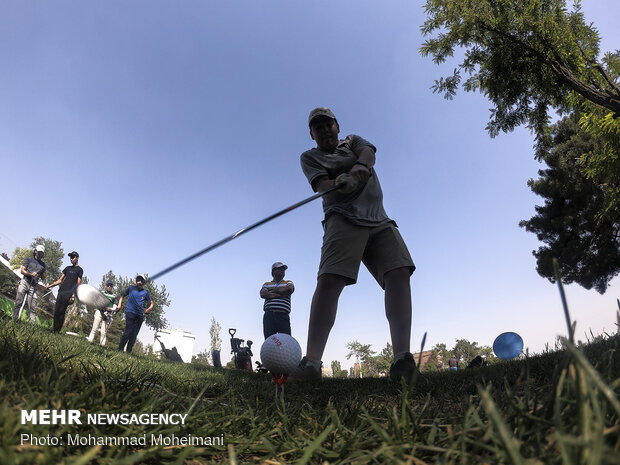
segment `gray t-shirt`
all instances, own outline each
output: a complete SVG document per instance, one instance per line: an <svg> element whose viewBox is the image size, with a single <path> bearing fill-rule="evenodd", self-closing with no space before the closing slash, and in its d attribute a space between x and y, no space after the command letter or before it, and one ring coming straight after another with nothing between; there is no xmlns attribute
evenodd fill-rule
<svg viewBox="0 0 620 465"><path fill-rule="evenodd" d="M31 284L37 284L41 275L46 271L46 264L42 260L38 260L32 257L29 257L24 260L23 265L28 273L37 273L37 276L33 277L29 276L22 276L26 281Z"/></svg>
<svg viewBox="0 0 620 465"><path fill-rule="evenodd" d="M355 224L363 226L375 226L393 221L387 215L383 206L383 196L380 184L374 168L372 168L370 177L367 183L357 190L349 194L336 194L332 196L323 198L323 207L325 218L334 213L339 213ZM334 179L340 174L349 172L357 160L356 149L367 146L376 151L376 149L371 143L356 135L349 135L344 140L340 140L338 145L334 151L330 153L325 152L318 148L309 149L300 156L301 167L311 186L319 176L326 176L330 179Z"/></svg>

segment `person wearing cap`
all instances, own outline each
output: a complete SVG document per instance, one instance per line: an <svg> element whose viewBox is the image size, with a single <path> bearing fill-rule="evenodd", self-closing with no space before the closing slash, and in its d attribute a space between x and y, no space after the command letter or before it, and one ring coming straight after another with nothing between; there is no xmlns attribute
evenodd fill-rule
<svg viewBox="0 0 620 465"><path fill-rule="evenodd" d="M144 315L149 313L152 309L154 304L148 292L143 287L146 281L144 275L138 274L135 279L137 285L133 286L129 286L119 298L118 308L121 308L124 297L127 297L127 303L125 313L125 320L126 322L124 331L121 337L118 349L121 351L125 350L131 353L144 319Z"/></svg>
<svg viewBox="0 0 620 465"><path fill-rule="evenodd" d="M323 197L324 233L316 288L311 304L306 355L289 379L296 380L321 379L321 359L336 316L339 297L344 287L355 283L362 262L385 292L385 310L389 325L394 355L394 360L390 369L390 378L397 381L404 377L409 382L417 369L410 350L410 342L412 315L410 281L415 265L394 221L387 216L383 206L383 195L375 168L375 146L357 135L350 135L341 140L339 124L331 109L323 107L312 110L308 119L310 136L316 143L316 147L304 152L300 158L302 169L314 192L322 192L339 185L342 187Z"/></svg>
<svg viewBox="0 0 620 465"><path fill-rule="evenodd" d="M281 262L274 262L271 269L272 280L264 283L260 291L260 297L264 299L263 312L263 329L265 340L273 334L280 333L291 335L290 317L291 307L291 296L295 289L292 281L284 280L285 270L289 267Z"/></svg>
<svg viewBox="0 0 620 465"><path fill-rule="evenodd" d="M105 347L107 339L107 332L110 326L112 320L112 316L117 312L119 299L114 295L113 290L114 282L109 278L105 283L103 294L109 301L110 305L102 309L95 309L93 325L90 333L87 339L89 342L93 342L97 331L100 331L100 345Z"/></svg>
<svg viewBox="0 0 620 465"><path fill-rule="evenodd" d="M46 286L47 289L60 284L54 310L53 325L53 331L57 333L61 330L64 323L67 307L74 302L74 294L78 285L82 283L83 269L78 265L79 257L78 252L73 251L68 254L72 265L66 267L58 280Z"/></svg>
<svg viewBox="0 0 620 465"><path fill-rule="evenodd" d="M39 279L45 279L45 274L47 266L43 260L45 249L44 245L35 245L33 252L33 256L25 259L21 267L20 271L23 277L18 285L13 312L13 320L19 320L24 306L28 307L29 317L29 323L35 324L36 315L35 302L34 296Z"/></svg>

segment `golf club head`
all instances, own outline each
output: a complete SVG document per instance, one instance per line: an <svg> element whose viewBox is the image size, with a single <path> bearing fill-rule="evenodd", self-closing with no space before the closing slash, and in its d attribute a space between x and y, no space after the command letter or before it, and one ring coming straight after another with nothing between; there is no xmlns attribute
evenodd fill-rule
<svg viewBox="0 0 620 465"><path fill-rule="evenodd" d="M80 302L88 306L96 308L105 308L110 304L110 300L106 297L98 290L92 286L88 284L83 283L77 286L75 294Z"/></svg>

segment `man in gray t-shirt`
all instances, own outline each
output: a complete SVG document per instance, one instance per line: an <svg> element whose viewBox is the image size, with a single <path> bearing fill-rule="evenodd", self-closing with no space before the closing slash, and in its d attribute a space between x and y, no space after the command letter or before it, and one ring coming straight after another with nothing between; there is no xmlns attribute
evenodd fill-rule
<svg viewBox="0 0 620 465"><path fill-rule="evenodd" d="M338 300L344 286L356 283L360 263L364 264L385 292L385 303L394 353L394 362L390 370L390 377L395 380L402 378L411 380L416 369L410 349L411 318L411 303L410 278L415 266L394 221L389 218L384 210L382 190L374 168L376 147L357 135L350 135L341 141L338 136L340 129L334 114L327 108L316 108L310 114L308 121L311 137L318 146L303 153L300 159L302 169L314 191L323 192L337 185L343 187L323 197L324 233L317 283L311 306L306 356L302 360L299 367L290 377L294 381L321 379L321 358L336 316Z"/></svg>
<svg viewBox="0 0 620 465"><path fill-rule="evenodd" d="M43 261L45 250L44 245L37 245L33 252L33 257L27 257L24 261L20 271L23 276L18 286L13 313L13 319L18 321L21 317L21 312L25 304L29 313L29 320L31 324L35 324L36 318L35 300L34 296L39 279L45 279L46 265Z"/></svg>

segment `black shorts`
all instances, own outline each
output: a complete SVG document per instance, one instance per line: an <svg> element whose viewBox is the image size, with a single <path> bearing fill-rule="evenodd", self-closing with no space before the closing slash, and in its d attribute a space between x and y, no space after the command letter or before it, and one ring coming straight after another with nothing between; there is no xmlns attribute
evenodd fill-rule
<svg viewBox="0 0 620 465"><path fill-rule="evenodd" d="M263 330L265 339L274 334L281 333L291 335L290 318L289 314L287 312L269 311L265 311L263 319Z"/></svg>

